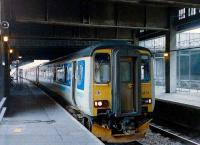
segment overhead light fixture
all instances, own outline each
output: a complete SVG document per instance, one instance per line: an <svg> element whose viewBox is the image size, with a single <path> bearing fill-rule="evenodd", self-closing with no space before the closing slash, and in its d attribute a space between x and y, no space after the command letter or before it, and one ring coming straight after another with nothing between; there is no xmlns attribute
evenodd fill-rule
<svg viewBox="0 0 200 145"><path fill-rule="evenodd" d="M12 54L13 53L13 49L9 49L9 53Z"/></svg>
<svg viewBox="0 0 200 145"><path fill-rule="evenodd" d="M169 55L169 53L165 52L164 55L164 57L168 57Z"/></svg>
<svg viewBox="0 0 200 145"><path fill-rule="evenodd" d="M4 42L8 42L9 38L8 36L3 36L3 40Z"/></svg>
<svg viewBox="0 0 200 145"><path fill-rule="evenodd" d="M18 56L19 59L22 59L22 56Z"/></svg>

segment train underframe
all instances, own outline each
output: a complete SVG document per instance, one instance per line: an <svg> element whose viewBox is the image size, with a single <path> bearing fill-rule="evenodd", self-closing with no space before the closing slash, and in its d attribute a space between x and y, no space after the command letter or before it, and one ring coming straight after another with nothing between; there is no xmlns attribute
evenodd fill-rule
<svg viewBox="0 0 200 145"><path fill-rule="evenodd" d="M105 141L111 143L126 143L138 140L144 137L149 128L149 123L151 119L150 120L150 115L145 116L143 115L137 116L117 117L105 115L100 115L96 117L89 117L91 118L85 117L83 117L84 119L83 123L92 133L103 141Z"/></svg>

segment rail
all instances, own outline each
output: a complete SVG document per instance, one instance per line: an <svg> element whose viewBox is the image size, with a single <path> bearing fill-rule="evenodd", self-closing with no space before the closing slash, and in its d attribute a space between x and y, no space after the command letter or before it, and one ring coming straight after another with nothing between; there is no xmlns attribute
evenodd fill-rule
<svg viewBox="0 0 200 145"><path fill-rule="evenodd" d="M127 143L119 143L121 144L117 143L105 143L105 145L144 145L138 141L133 141L135 142Z"/></svg>
<svg viewBox="0 0 200 145"><path fill-rule="evenodd" d="M168 136L168 137L176 139L187 144L188 145L200 145L199 143L193 141L181 136L169 131L157 126L153 124L150 124L150 129L153 131L160 133L161 135Z"/></svg>

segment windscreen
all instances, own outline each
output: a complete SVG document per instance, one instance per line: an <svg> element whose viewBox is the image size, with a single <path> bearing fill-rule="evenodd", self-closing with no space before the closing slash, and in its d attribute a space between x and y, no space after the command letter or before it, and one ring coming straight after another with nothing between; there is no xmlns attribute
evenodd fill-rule
<svg viewBox="0 0 200 145"><path fill-rule="evenodd" d="M106 83L110 82L110 69L111 71L110 66L110 55L106 53L98 53L100 54L96 54L95 57L95 64L94 68L95 66L94 78L96 83Z"/></svg>

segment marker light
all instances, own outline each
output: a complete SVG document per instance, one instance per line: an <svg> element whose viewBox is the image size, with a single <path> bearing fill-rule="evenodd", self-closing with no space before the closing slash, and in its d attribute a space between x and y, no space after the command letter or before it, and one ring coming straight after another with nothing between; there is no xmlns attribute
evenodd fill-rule
<svg viewBox="0 0 200 145"><path fill-rule="evenodd" d="M100 107L103 105L102 101L99 101L98 104L99 108Z"/></svg>
<svg viewBox="0 0 200 145"><path fill-rule="evenodd" d="M152 103L152 99L148 98L144 98L146 99L143 99L143 103L146 104L151 104Z"/></svg>
<svg viewBox="0 0 200 145"><path fill-rule="evenodd" d="M96 100L94 103L95 108L96 107L98 106L98 102Z"/></svg>
<svg viewBox="0 0 200 145"><path fill-rule="evenodd" d="M98 108L99 107L108 107L108 103L109 104L107 100L95 100L94 103L94 107Z"/></svg>
<svg viewBox="0 0 200 145"><path fill-rule="evenodd" d="M149 104L153 103L152 102L152 100L150 99L148 99Z"/></svg>
<svg viewBox="0 0 200 145"><path fill-rule="evenodd" d="M3 40L4 42L8 42L9 39L8 36L3 36Z"/></svg>

